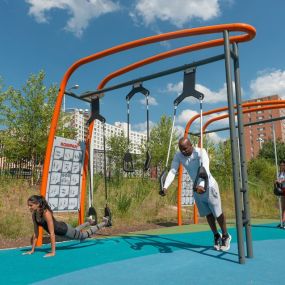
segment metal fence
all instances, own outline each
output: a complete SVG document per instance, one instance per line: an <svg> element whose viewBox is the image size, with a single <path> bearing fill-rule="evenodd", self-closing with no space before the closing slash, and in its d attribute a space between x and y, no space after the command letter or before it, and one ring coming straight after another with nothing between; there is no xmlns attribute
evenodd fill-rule
<svg viewBox="0 0 285 285"><path fill-rule="evenodd" d="M28 160L10 161L9 161L4 157L0 157L0 176L4 176L8 178L25 179L31 179L32 177L36 180L34 181L38 183L41 177L42 169L42 164L36 164Z"/></svg>
<svg viewBox="0 0 285 285"><path fill-rule="evenodd" d="M0 176L4 176L8 178L19 179L29 179L34 178L35 183L39 183L41 178L42 172L42 163L34 163L28 160L9 161L4 157L0 157ZM149 171L143 171L141 167L135 167L135 171L130 174L124 172L122 167L119 172L120 172L122 176L129 177L143 177L157 178L160 171L156 167L152 167ZM101 150L94 150L94 162L93 160L94 173L100 174L104 174L104 152ZM114 171L110 157L109 157L107 153L106 157L107 175L110 179L114 175L113 171Z"/></svg>

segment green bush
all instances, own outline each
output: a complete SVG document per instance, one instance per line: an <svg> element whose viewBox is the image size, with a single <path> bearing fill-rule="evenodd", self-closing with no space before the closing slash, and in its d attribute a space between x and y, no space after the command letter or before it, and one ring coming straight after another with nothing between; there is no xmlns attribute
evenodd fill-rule
<svg viewBox="0 0 285 285"><path fill-rule="evenodd" d="M267 184L273 185L273 181L275 180L276 176L276 167L271 163L267 160L263 158L252 159L248 164L248 170L249 176L255 179L261 180L263 182Z"/></svg>

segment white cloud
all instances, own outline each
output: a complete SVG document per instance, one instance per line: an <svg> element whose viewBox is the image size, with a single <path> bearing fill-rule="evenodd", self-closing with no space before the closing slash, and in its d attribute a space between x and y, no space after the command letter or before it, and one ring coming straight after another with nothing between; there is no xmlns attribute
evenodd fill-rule
<svg viewBox="0 0 285 285"><path fill-rule="evenodd" d="M189 109L185 109L179 114L177 118L176 123L185 126L183 127L185 130L186 125L192 117L193 117L199 114L197 111L191 110ZM212 115L203 116L202 122L204 126L204 124L211 119L216 117L219 116L227 114L227 112L219 112L221 113L210 114ZM223 119L213 122L214 126L214 127L211 128L216 128L229 125L228 117L224 119ZM200 118L197 118L193 123L191 129L192 132L200 132ZM212 127L212 124L208 125Z"/></svg>
<svg viewBox="0 0 285 285"><path fill-rule="evenodd" d="M147 131L147 123L145 120L145 122L132 125L131 124L131 128L134 132L135 131L143 133L145 133L146 135ZM151 130L156 124L154 122L150 121L149 122L149 129Z"/></svg>
<svg viewBox="0 0 285 285"><path fill-rule="evenodd" d="M91 20L107 13L113 12L119 10L119 5L111 0L26 0L27 3L31 5L29 11L29 15L34 17L38 23L49 23L49 18L47 13L54 9L66 10L70 16L70 17L66 24L65 29L66 30L73 33L78 37L80 37L85 29L87 28Z"/></svg>
<svg viewBox="0 0 285 285"><path fill-rule="evenodd" d="M216 133L215 132L207 134L211 140L212 141L215 143L218 143L226 140L226 139L221 137Z"/></svg>
<svg viewBox="0 0 285 285"><path fill-rule="evenodd" d="M137 17L142 19L145 25L153 24L158 20L163 21L167 21L178 27L181 27L186 24L193 19L201 19L205 21L212 19L220 15L220 11L219 0L180 0L176 1L170 0L138 0L135 5L135 9L132 13L133 18Z"/></svg>
<svg viewBox="0 0 285 285"><path fill-rule="evenodd" d="M179 126L181 125L176 125L174 128L179 139L180 138L184 136L185 127Z"/></svg>
<svg viewBox="0 0 285 285"><path fill-rule="evenodd" d="M198 113L198 112L193 110L187 109L186 109L182 111L177 118L177 123L182 124L186 124L192 117L197 115Z"/></svg>
<svg viewBox="0 0 285 285"><path fill-rule="evenodd" d="M195 89L196 87L196 90L204 94L204 98L203 102L208 103L228 102L227 101L227 91L226 84L225 82L222 88L221 88L217 91L213 91L206 87L200 84L196 84ZM182 93L183 87L183 82L181 81L175 84L173 83L168 83L166 87L166 92L176 93L178 95ZM193 103L198 101L192 97L188 97L190 98L185 98L185 102ZM233 91L235 86L233 81Z"/></svg>
<svg viewBox="0 0 285 285"><path fill-rule="evenodd" d="M155 98L151 96L148 97L149 105L152 106L158 105L158 104ZM141 104L145 105L146 104L146 100L145 99L141 99L140 102Z"/></svg>
<svg viewBox="0 0 285 285"><path fill-rule="evenodd" d="M166 89L167 92L176 93L177 95L181 93L183 89L183 82L181 81L176 84L172 83L168 83Z"/></svg>
<svg viewBox="0 0 285 285"><path fill-rule="evenodd" d="M207 134L207 135L214 143L218 143L225 140L226 139L221 137L216 133L215 132L211 133ZM185 127L178 125L174 127L176 128L175 129L178 136L180 138L184 136ZM192 139L192 134L191 137Z"/></svg>
<svg viewBox="0 0 285 285"><path fill-rule="evenodd" d="M200 92L204 94L204 102L210 103L227 102L227 90L226 83L224 83L223 87L217 91L213 91L204 86L200 84L196 84L196 89ZM234 88L234 84L233 82L233 86Z"/></svg>
<svg viewBox="0 0 285 285"><path fill-rule="evenodd" d="M262 71L258 77L250 82L251 96L251 98L255 98L273 95L277 94L284 98L285 98L285 71L280 69L278 70L266 70Z"/></svg>

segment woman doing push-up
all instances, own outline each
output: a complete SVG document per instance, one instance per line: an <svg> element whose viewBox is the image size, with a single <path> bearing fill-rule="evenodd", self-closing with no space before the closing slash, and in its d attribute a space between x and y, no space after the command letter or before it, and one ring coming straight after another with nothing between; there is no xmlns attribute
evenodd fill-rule
<svg viewBox="0 0 285 285"><path fill-rule="evenodd" d="M32 240L32 246L31 250L24 253L25 254L32 254L34 253L38 236L38 226L41 226L49 233L51 242L51 252L47 253L44 257L54 256L56 252L55 240L55 236L63 236L69 239L83 240L88 238L102 228L111 226L111 214L108 208L105 208L105 217L103 218L103 222L99 224L95 224L95 222L90 219L89 221L75 228L68 224L62 221L58 221L54 218L53 213L48 203L44 197L39 195L33 195L27 200L28 207L32 214L32 218L34 227L34 232ZM89 229L82 231L85 227L90 227Z"/></svg>

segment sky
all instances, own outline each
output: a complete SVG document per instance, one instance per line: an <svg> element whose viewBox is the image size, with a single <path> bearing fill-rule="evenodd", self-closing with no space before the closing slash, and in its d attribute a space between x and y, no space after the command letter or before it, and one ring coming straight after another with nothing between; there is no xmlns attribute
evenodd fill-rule
<svg viewBox="0 0 285 285"><path fill-rule="evenodd" d="M46 74L45 85L60 84L65 72L73 63L82 58L123 43L150 36L182 29L230 23L247 23L256 28L257 34L253 40L239 45L242 99L247 100L277 94L285 99L285 33L284 0L120 0L0 0L0 28L1 32L0 75L4 84L4 90L11 86L17 89L21 89L31 74L36 74L43 69ZM77 84L81 87L73 92L79 94L90 90L95 90L102 79L110 73L129 64L156 54L182 46L207 40L209 36L191 37L148 45L114 55L86 65L76 70L68 82L67 89ZM143 86L150 91L150 123L151 127L158 123L162 115L173 116L173 101L183 90L183 71L177 73L144 82ZM203 111L209 110L227 105L224 61L198 67L196 71L196 89L204 93ZM106 87L200 60L223 53L223 46L206 50L193 52L170 58L132 71L110 81ZM108 124L118 121L122 122L127 120L125 97L133 87L128 86L105 94L101 101L100 109ZM130 122L133 130L146 132L146 109L143 95L137 93L131 101ZM190 118L199 112L199 101L192 99L185 99L177 108L176 128L181 132ZM66 96L65 108L89 109L89 104ZM219 141L229 137L229 132L211 133L212 140ZM224 120L212 125L209 129L223 127L229 124ZM199 126L198 122L191 130L195 132ZM210 117L205 117L204 122Z"/></svg>

